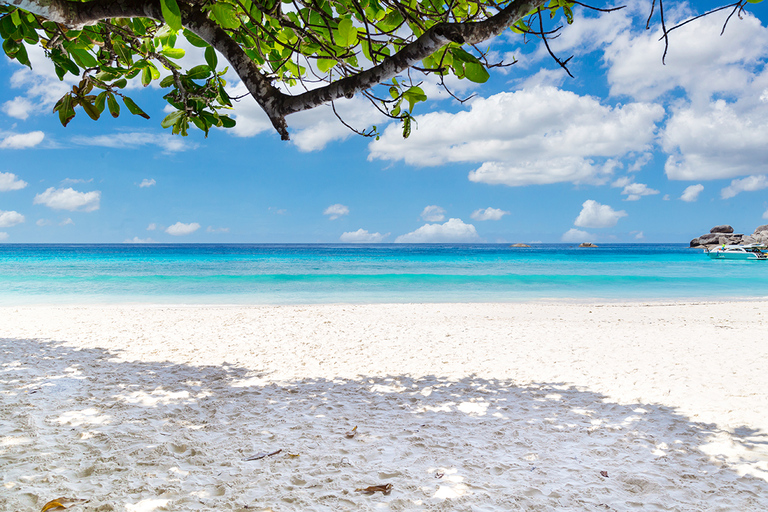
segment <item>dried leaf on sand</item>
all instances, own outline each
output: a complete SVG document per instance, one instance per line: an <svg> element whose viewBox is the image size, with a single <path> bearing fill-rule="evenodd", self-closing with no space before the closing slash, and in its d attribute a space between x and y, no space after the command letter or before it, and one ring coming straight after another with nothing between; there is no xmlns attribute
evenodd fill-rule
<svg viewBox="0 0 768 512"><path fill-rule="evenodd" d="M356 425L354 428L349 431L346 432L345 435L348 438L352 438L356 435L357 431L356 433L358 427Z"/></svg>
<svg viewBox="0 0 768 512"><path fill-rule="evenodd" d="M370 486L365 488L359 488L355 491L362 492L368 494L372 494L376 492L381 492L386 495L390 493L393 487L392 483L386 483L388 484Z"/></svg>
<svg viewBox="0 0 768 512"><path fill-rule="evenodd" d="M276 455L282 452L282 448L272 452L260 452L252 456L242 459L245 461L250 461L257 460Z"/></svg>
<svg viewBox="0 0 768 512"><path fill-rule="evenodd" d="M84 499L76 499L64 497L60 497L50 501L42 507L41 512L45 512L51 510L60 510L67 509L75 505L88 501Z"/></svg>

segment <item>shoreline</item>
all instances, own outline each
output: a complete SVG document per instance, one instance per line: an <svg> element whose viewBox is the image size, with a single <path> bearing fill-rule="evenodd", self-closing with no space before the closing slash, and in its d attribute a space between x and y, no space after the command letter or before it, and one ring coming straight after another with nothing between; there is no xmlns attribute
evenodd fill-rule
<svg viewBox="0 0 768 512"><path fill-rule="evenodd" d="M433 510L471 508L501 510L544 508L624 510L643 503L655 510L754 510L768 508L768 379L764 366L768 351L759 334L768 328L768 300L666 302L345 304L275 306L142 304L1 306L0 454L5 470L0 508L30 512L59 496L88 499L93 510L158 511L169 509L266 510ZM389 495L366 495L354 490L388 482L395 486ZM250 462L242 459L279 449L283 452ZM357 425L355 437L344 435Z"/></svg>

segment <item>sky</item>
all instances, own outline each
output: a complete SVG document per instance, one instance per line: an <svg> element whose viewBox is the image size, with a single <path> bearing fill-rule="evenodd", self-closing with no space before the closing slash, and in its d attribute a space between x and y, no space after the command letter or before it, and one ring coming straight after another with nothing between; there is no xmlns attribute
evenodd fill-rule
<svg viewBox="0 0 768 512"><path fill-rule="evenodd" d="M671 32L665 65L658 21L645 31L650 2L639 1L618 12L597 13L577 8L575 19L549 46L561 59L571 56L569 77L538 42L507 32L485 45L498 60L517 61L513 66L492 69L487 84L449 80L454 95L470 99L462 104L437 87L434 77L426 77L422 86L430 99L416 107L417 129L405 140L399 126L384 120L366 100L358 97L336 103L346 122L362 130L375 123L383 131L379 140L358 136L338 122L329 106L287 117L292 141L281 141L252 98L240 99L231 115L238 122L234 129L215 129L207 138L197 129L183 139L160 127L166 108L159 87L130 84L130 96L152 117L149 121L128 114L93 122L81 111L65 129L51 109L73 82L60 82L40 50L31 52L32 71L2 56L0 67L0 243L420 243L424 242L551 243L685 243L721 224L731 224L737 232L748 233L768 221L768 4L757 4L741 19L734 17L720 36L727 12L711 15ZM721 4L713 1L667 2L665 16L670 25ZM204 61L202 55L187 45L188 68ZM236 75L228 74L231 95L245 92Z"/></svg>

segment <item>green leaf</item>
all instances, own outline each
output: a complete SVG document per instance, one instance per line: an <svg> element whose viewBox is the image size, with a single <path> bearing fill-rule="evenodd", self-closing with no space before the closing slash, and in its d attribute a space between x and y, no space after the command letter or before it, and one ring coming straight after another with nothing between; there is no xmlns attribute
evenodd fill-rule
<svg viewBox="0 0 768 512"><path fill-rule="evenodd" d="M164 78L163 78L159 84L160 88L165 88L169 87L174 84L175 80L173 75L169 75Z"/></svg>
<svg viewBox="0 0 768 512"><path fill-rule="evenodd" d="M98 109L92 104L87 101L81 101L81 105L86 113L91 119L95 121L99 119L100 113Z"/></svg>
<svg viewBox="0 0 768 512"><path fill-rule="evenodd" d="M187 72L187 77L191 79L201 79L208 78L211 74L211 70L208 65L199 65L194 67Z"/></svg>
<svg viewBox="0 0 768 512"><path fill-rule="evenodd" d="M416 103L426 101L427 97L423 90L419 87L415 86L410 88L403 93L403 97L408 101L409 105L409 112L413 112L413 108Z"/></svg>
<svg viewBox="0 0 768 512"><path fill-rule="evenodd" d="M70 54L74 59L77 64L84 68L93 68L98 67L98 62L94 56L91 53L84 49L77 48L73 48L69 50Z"/></svg>
<svg viewBox="0 0 768 512"><path fill-rule="evenodd" d="M119 117L120 111L120 107L114 95L110 94L107 99L108 107L111 114L113 118Z"/></svg>
<svg viewBox="0 0 768 512"><path fill-rule="evenodd" d="M186 29L185 29L183 33L188 42L194 46L200 48L204 48L209 46L207 42L206 42L194 33Z"/></svg>
<svg viewBox="0 0 768 512"><path fill-rule="evenodd" d="M185 50L178 48L174 48L166 47L160 52L165 56L169 58L175 59L179 59L185 57Z"/></svg>
<svg viewBox="0 0 768 512"><path fill-rule="evenodd" d="M120 88L124 88L127 84L127 80L124 78L122 78L116 81L111 84L113 87Z"/></svg>
<svg viewBox="0 0 768 512"><path fill-rule="evenodd" d="M106 91L102 91L97 97L94 103L95 107L100 111L98 112L103 112L105 107L106 98L108 93Z"/></svg>
<svg viewBox="0 0 768 512"><path fill-rule="evenodd" d="M333 59L329 59L321 58L316 61L317 68L320 72L325 73L327 72L337 64L337 61Z"/></svg>
<svg viewBox="0 0 768 512"><path fill-rule="evenodd" d="M163 17L168 26L173 30L178 32L182 30L181 16L180 9L176 1L177 0L160 0Z"/></svg>
<svg viewBox="0 0 768 512"><path fill-rule="evenodd" d="M212 18L222 27L226 29L234 29L239 28L241 23L237 15L235 6L227 3L219 2L212 5L210 10Z"/></svg>
<svg viewBox="0 0 768 512"><path fill-rule="evenodd" d="M128 109L131 114L140 116L146 119L151 119L141 108L139 108L136 104L130 97L124 96L123 98L123 102Z"/></svg>
<svg viewBox="0 0 768 512"><path fill-rule="evenodd" d="M466 62L464 67L465 69L465 74L466 78L473 82L478 83L484 83L488 80L490 76L488 72L483 65L478 62Z"/></svg>
<svg viewBox="0 0 768 512"><path fill-rule="evenodd" d="M357 28L353 26L353 21L349 18L345 18L340 21L338 25L338 34L340 37L335 41L338 45L347 47L356 45L358 38L358 32Z"/></svg>
<svg viewBox="0 0 768 512"><path fill-rule="evenodd" d="M152 74L149 68L148 67L144 67L141 71L141 81L143 86L146 87L149 85L152 79Z"/></svg>
<svg viewBox="0 0 768 512"><path fill-rule="evenodd" d="M216 68L218 60L217 57L216 52L213 47L209 46L205 49L204 55L206 62L212 71Z"/></svg>
<svg viewBox="0 0 768 512"><path fill-rule="evenodd" d="M219 117L219 118L223 127L227 128L231 128L235 126L236 124L235 120L232 119L227 116L223 115Z"/></svg>
<svg viewBox="0 0 768 512"><path fill-rule="evenodd" d="M57 103L54 108L54 112L58 111L61 124L66 127L71 120L75 117L75 112L73 107L71 95L68 94L63 97Z"/></svg>
<svg viewBox="0 0 768 512"><path fill-rule="evenodd" d="M185 112L178 110L171 113L164 118L161 123L161 128L168 128L174 126L177 121Z"/></svg>

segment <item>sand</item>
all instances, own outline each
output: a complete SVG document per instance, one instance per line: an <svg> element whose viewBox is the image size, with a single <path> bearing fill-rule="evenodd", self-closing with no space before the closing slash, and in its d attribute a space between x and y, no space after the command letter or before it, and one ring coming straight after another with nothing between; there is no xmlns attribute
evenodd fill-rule
<svg viewBox="0 0 768 512"><path fill-rule="evenodd" d="M59 497L88 500L68 508L74 511L377 511L381 510L480 511L607 510L768 511L768 321L768 301L714 303L586 304L429 304L250 307L133 305L0 307L0 511L40 511L45 503ZM391 493L366 494L356 489L392 483Z"/></svg>

